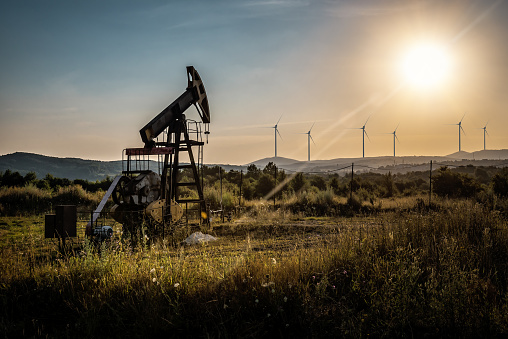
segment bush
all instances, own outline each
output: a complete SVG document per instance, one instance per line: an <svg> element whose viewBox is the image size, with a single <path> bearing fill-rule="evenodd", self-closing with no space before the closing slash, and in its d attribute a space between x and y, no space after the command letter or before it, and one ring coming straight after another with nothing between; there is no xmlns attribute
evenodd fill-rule
<svg viewBox="0 0 508 339"><path fill-rule="evenodd" d="M467 174L453 172L446 167L442 167L438 170L438 174L432 178L433 182L433 191L439 196L452 198L463 197L467 198L476 196L474 195L482 190L480 184Z"/></svg>
<svg viewBox="0 0 508 339"><path fill-rule="evenodd" d="M502 197L507 197L508 195L508 168L503 168L502 170L495 175L492 179L493 189L495 194Z"/></svg>
<svg viewBox="0 0 508 339"><path fill-rule="evenodd" d="M0 203L2 214L5 215L13 216L29 214L35 214L47 212L51 207L51 195L48 191L42 190L32 185L24 187L13 187L0 189Z"/></svg>

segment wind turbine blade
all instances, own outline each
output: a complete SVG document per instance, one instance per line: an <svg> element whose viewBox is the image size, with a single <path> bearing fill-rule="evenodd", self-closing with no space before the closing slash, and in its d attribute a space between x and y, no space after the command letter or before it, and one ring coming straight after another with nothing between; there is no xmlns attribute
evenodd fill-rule
<svg viewBox="0 0 508 339"><path fill-rule="evenodd" d="M276 126L277 126L281 119L283 115L282 113L276 124Z"/></svg>
<svg viewBox="0 0 508 339"><path fill-rule="evenodd" d="M368 138L370 142L370 138L367 133L365 129L364 128L364 132L367 137L368 137Z"/></svg>
<svg viewBox="0 0 508 339"><path fill-rule="evenodd" d="M283 139L278 129L276 129L276 130L278 134L281 139L282 141Z"/></svg>
<svg viewBox="0 0 508 339"><path fill-rule="evenodd" d="M395 137L398 142L400 143L400 141L396 135L394 134Z"/></svg>
<svg viewBox="0 0 508 339"><path fill-rule="evenodd" d="M464 114L460 121L458 122L461 123L466 114L465 112Z"/></svg>
<svg viewBox="0 0 508 339"><path fill-rule="evenodd" d="M315 124L315 122L314 122L311 127L309 131L309 133L310 133L312 129Z"/></svg>
<svg viewBox="0 0 508 339"><path fill-rule="evenodd" d="M311 135L309 133L309 136L313 143L316 144L313 139Z"/></svg>
<svg viewBox="0 0 508 339"><path fill-rule="evenodd" d="M363 126L364 127L365 127L370 118L370 115Z"/></svg>
<svg viewBox="0 0 508 339"><path fill-rule="evenodd" d="M459 125L459 127L462 131L464 134L465 135L466 135L465 131L461 125Z"/></svg>
<svg viewBox="0 0 508 339"><path fill-rule="evenodd" d="M395 133L398 128L400 124L401 123L399 123L396 128L394 132Z"/></svg>
<svg viewBox="0 0 508 339"><path fill-rule="evenodd" d="M487 130L485 129L486 134L490 136Z"/></svg>

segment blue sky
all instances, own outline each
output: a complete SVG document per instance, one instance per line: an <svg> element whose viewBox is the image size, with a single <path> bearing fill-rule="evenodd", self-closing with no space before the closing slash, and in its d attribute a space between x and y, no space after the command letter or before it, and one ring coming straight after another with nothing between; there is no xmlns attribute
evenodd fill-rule
<svg viewBox="0 0 508 339"><path fill-rule="evenodd" d="M366 156L391 155L394 149L389 134L399 123L397 153L401 155L443 155L457 151L457 128L446 124L457 123L465 112L462 150L477 151L483 147L482 127L488 122L487 148L495 149L508 148L507 125L507 24L508 3L501 1L329 1L1 1L0 20L0 154L22 151L55 156L108 160L120 159L123 148L143 146L137 131L186 90L185 66L194 65L204 81L211 107L211 135L205 149L205 162L243 164L274 154L273 126L282 114L279 129L283 139L278 141L278 155L301 160L308 158L306 132L314 122L312 159L327 159L362 156L361 131L350 129L362 126L370 116L367 128L371 141L366 143ZM440 88L422 92L404 85L397 70L401 55L413 44L428 39L448 45L454 64L449 81ZM196 120L199 116L191 108L187 116Z"/></svg>

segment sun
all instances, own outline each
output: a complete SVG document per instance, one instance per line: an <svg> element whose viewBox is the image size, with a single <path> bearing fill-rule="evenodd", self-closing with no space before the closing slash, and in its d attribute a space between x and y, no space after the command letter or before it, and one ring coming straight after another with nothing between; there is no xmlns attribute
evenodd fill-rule
<svg viewBox="0 0 508 339"><path fill-rule="evenodd" d="M451 68L451 58L446 48L435 44L426 43L415 46L408 50L402 59L401 64L401 71L404 78L407 83L415 87L423 89L431 89L443 85L450 74Z"/></svg>

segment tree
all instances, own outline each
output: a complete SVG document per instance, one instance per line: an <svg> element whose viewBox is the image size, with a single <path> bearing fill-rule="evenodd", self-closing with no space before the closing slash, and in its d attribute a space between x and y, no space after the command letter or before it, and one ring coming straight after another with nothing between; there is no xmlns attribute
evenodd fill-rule
<svg viewBox="0 0 508 339"><path fill-rule="evenodd" d="M338 194L339 192L340 184L338 179L337 176L333 176L329 182L329 185L331 189L332 189L335 194Z"/></svg>
<svg viewBox="0 0 508 339"><path fill-rule="evenodd" d="M316 175L312 177L311 181L311 185L314 186L320 190L323 191L327 188L325 179L322 176Z"/></svg>
<svg viewBox="0 0 508 339"><path fill-rule="evenodd" d="M434 191L437 195L453 198L456 197L471 197L481 190L481 187L473 178L466 174L452 172L448 167L444 166L439 169L437 174L432 178Z"/></svg>
<svg viewBox="0 0 508 339"><path fill-rule="evenodd" d="M254 179L250 178L248 178L244 180L242 186L242 194L244 198L244 199L249 200L253 199L255 195L256 192L254 183Z"/></svg>
<svg viewBox="0 0 508 339"><path fill-rule="evenodd" d="M299 171L291 181L291 185L294 191L297 193L304 188L307 183L307 181L304 176L303 173L300 172Z"/></svg>
<svg viewBox="0 0 508 339"><path fill-rule="evenodd" d="M36 173L32 171L30 171L25 175L23 179L24 183L24 185L28 185L31 184L35 185L36 184L38 180L37 179Z"/></svg>
<svg viewBox="0 0 508 339"><path fill-rule="evenodd" d="M508 195L508 168L505 167L500 171L493 176L492 180L494 193L499 196L503 197L507 197Z"/></svg>
<svg viewBox="0 0 508 339"><path fill-rule="evenodd" d="M259 177L261 173L261 171L256 165L252 164L247 167L247 172L246 177L249 177L257 180Z"/></svg>
<svg viewBox="0 0 508 339"><path fill-rule="evenodd" d="M394 183L393 178L390 171L384 176L383 185L385 190L384 197L392 197L394 193Z"/></svg>
<svg viewBox="0 0 508 339"><path fill-rule="evenodd" d="M273 162L269 162L265 167L263 170L263 173L267 174L271 174L273 176L275 175L277 168L277 167Z"/></svg>
<svg viewBox="0 0 508 339"><path fill-rule="evenodd" d="M11 170L7 169L4 173L2 177L1 185L3 186L12 187L19 187L24 185L24 179L22 175L17 172L12 172Z"/></svg>
<svg viewBox="0 0 508 339"><path fill-rule="evenodd" d="M272 175L264 173L259 177L259 178L256 184L256 195L259 197L263 197L265 196L272 191L275 187L275 181Z"/></svg>

